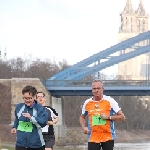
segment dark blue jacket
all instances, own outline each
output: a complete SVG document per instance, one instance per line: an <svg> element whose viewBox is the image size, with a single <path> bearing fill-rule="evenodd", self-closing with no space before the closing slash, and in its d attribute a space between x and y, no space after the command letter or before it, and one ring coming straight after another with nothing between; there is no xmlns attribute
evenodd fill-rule
<svg viewBox="0 0 150 150"><path fill-rule="evenodd" d="M28 106L23 103L17 104L15 111L15 119L13 128L16 128L17 130L16 146L17 145L22 147L33 148L37 148L41 147L46 144L45 143L43 139L42 132L42 127L46 126L48 119L48 115L45 108L39 104L38 105L37 101L34 101L34 104L32 106ZM33 128L32 127L32 132L30 132L20 131L18 127L19 125L19 121L27 122L31 123ZM31 119L27 119L29 118L23 116L22 113L27 113L28 111L29 115L30 113Z"/></svg>

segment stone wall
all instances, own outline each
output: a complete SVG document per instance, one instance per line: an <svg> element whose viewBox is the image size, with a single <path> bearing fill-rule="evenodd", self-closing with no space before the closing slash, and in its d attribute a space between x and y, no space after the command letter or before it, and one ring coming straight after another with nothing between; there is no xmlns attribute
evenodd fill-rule
<svg viewBox="0 0 150 150"><path fill-rule="evenodd" d="M10 124L11 120L11 112L10 114L11 110L11 93L10 86L11 88L10 81L11 80L0 80L0 96L1 94L0 99L0 124Z"/></svg>
<svg viewBox="0 0 150 150"><path fill-rule="evenodd" d="M0 83L6 86L12 86L10 85L11 83L11 79L0 79Z"/></svg>

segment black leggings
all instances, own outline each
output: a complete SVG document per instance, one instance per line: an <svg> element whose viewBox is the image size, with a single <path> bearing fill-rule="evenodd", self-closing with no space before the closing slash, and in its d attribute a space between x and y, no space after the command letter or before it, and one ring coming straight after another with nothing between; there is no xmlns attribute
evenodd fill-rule
<svg viewBox="0 0 150 150"><path fill-rule="evenodd" d="M44 146L39 148L27 148L19 146L16 145L15 150L44 150Z"/></svg>
<svg viewBox="0 0 150 150"><path fill-rule="evenodd" d="M88 150L101 150L102 147L102 150L113 150L114 146L114 140L110 140L110 141L98 143L92 142L88 142Z"/></svg>

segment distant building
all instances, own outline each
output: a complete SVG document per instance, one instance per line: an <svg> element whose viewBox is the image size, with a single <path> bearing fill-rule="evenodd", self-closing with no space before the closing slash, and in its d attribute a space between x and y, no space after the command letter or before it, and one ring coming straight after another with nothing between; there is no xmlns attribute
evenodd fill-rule
<svg viewBox="0 0 150 150"><path fill-rule="evenodd" d="M131 0L127 0L126 5L122 13L120 14L121 18L121 22L119 30L118 37L119 42L123 41L127 39L135 36L141 33L146 32L149 30L148 27L148 16L145 11L142 0L140 0L138 8L136 11L133 10ZM123 62L120 62L118 65L118 77L122 77L125 79L132 79L136 80L147 79L150 77L150 55L148 54L143 54L141 55ZM131 49L122 50L122 52L119 52L119 55L132 51L132 47ZM147 45L147 41L142 41L136 46L142 46Z"/></svg>

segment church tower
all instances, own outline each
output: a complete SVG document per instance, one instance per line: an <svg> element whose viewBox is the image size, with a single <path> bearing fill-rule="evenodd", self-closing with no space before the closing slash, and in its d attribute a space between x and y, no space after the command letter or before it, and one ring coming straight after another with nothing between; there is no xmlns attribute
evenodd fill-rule
<svg viewBox="0 0 150 150"><path fill-rule="evenodd" d="M120 14L121 18L121 22L118 35L118 41L120 42L132 37L133 37L141 33L149 31L148 30L148 16L145 11L142 0L140 0L138 8L136 11L134 11L132 5L131 0L127 0L126 5L122 13ZM126 79L132 79L136 80L145 79L146 77L147 71L146 69L148 56L147 54L143 54L141 55L136 57L120 63L118 65L118 76L123 78ZM142 41L142 42L137 45L139 46L143 46L147 44L145 41ZM123 52L126 53L132 51L132 49L127 49ZM121 55L121 53L118 54Z"/></svg>

